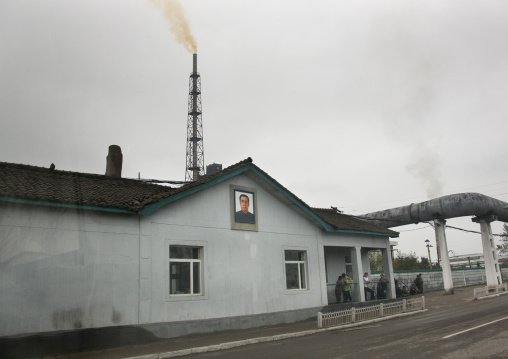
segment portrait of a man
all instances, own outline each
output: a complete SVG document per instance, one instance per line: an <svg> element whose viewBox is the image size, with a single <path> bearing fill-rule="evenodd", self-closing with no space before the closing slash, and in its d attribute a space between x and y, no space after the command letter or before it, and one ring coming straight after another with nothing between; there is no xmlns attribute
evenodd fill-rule
<svg viewBox="0 0 508 359"><path fill-rule="evenodd" d="M241 223L255 223L255 214L253 199L253 194L247 192L235 191L235 197L237 198L236 202L235 221Z"/></svg>

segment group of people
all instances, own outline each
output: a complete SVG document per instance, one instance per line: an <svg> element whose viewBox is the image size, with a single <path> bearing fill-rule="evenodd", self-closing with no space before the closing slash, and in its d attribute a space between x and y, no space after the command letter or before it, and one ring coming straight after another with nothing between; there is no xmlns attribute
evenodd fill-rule
<svg viewBox="0 0 508 359"><path fill-rule="evenodd" d="M370 300L386 298L387 288L388 290L388 284L384 275L382 273L376 286L376 292L369 285L374 283L369 279L367 271L364 273L363 279L365 296L365 300L369 300L369 293L370 295ZM352 302L351 292L351 284L353 283L353 279L347 274L344 273L338 277L335 289L336 303L343 303Z"/></svg>
<svg viewBox="0 0 508 359"><path fill-rule="evenodd" d="M351 291L351 284L353 283L353 279L348 275L344 272L343 274L339 276L337 281L336 284L335 290L336 302L339 303L343 303L352 302L352 299L350 291Z"/></svg>
<svg viewBox="0 0 508 359"><path fill-rule="evenodd" d="M404 284L401 289L396 285L396 293L397 297L405 297L409 295L423 294L423 284L422 273L418 274L416 278L411 285L412 286L408 289Z"/></svg>
<svg viewBox="0 0 508 359"><path fill-rule="evenodd" d="M363 278L364 288L365 300L368 301L369 299L369 293L370 295L370 300L378 299L382 299L386 298L386 294L388 286L387 281L384 275L385 274L381 274L377 285L376 286L376 292L369 285L374 283L369 279L367 271L365 272Z"/></svg>
<svg viewBox="0 0 508 359"><path fill-rule="evenodd" d="M378 282L375 286L375 291L370 285L375 283L369 279L368 273L366 271L363 277L365 301L377 299L387 299L388 282L384 274L381 274ZM352 302L351 292L351 284L353 283L353 279L347 274L344 273L338 277L335 289L336 303L343 303ZM413 282L409 290L405 285L400 288L399 289L398 282L395 278L394 280L397 297L404 297L410 295L420 294L423 293L423 283L422 274L420 273Z"/></svg>

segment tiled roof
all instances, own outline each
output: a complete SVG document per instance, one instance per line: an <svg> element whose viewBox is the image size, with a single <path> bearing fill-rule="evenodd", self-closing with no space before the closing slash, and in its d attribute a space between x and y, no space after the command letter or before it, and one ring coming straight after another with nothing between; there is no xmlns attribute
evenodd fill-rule
<svg viewBox="0 0 508 359"><path fill-rule="evenodd" d="M159 200L172 194L176 189L165 186L144 183L136 180L110 177L103 175L97 175L55 170L33 166L0 162L0 196L25 200L98 207L113 208L131 211L136 211L148 204Z"/></svg>
<svg viewBox="0 0 508 359"><path fill-rule="evenodd" d="M169 197L185 192L192 193L194 188L205 184L219 178L244 166L253 163L250 157L244 160L213 174L187 184L178 188L147 183L132 179L110 177L103 175L89 174L57 170L27 165L0 162L0 197L4 200L18 200L90 207L97 208L120 210L135 213L152 204L157 206L165 203ZM256 170L289 194L294 200L286 199L292 203L300 203L308 214L314 212L321 219L338 230L381 233L397 236L396 232L347 215L342 214L332 209L311 208L260 169L253 165Z"/></svg>
<svg viewBox="0 0 508 359"><path fill-rule="evenodd" d="M398 235L398 232L379 226L372 224L367 221L356 218L355 217L337 212L337 210L333 209L312 208L313 211L320 217L329 224L340 230L351 231L368 232L381 233L385 233L389 235Z"/></svg>
<svg viewBox="0 0 508 359"><path fill-rule="evenodd" d="M157 202L172 195L200 185L253 161L250 157L217 173L177 188L147 183L132 179L118 178L101 175L55 170L27 165L0 162L0 195L7 198L41 202L120 209L135 212L152 203Z"/></svg>

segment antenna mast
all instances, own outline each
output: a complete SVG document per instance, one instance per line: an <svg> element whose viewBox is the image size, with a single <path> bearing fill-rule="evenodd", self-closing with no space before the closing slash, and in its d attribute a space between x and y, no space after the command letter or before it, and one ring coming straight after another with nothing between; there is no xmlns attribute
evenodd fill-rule
<svg viewBox="0 0 508 359"><path fill-rule="evenodd" d="M202 121L201 96L201 81L199 73L197 71L197 54L193 54L193 71L190 75L189 82L188 112L187 133L186 166L185 182L197 181L202 176L204 176L204 162Z"/></svg>

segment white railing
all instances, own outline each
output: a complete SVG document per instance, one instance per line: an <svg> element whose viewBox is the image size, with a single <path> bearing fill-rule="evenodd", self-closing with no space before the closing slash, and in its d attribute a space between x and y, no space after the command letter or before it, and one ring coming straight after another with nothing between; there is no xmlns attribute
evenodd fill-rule
<svg viewBox="0 0 508 359"><path fill-rule="evenodd" d="M508 291L506 282L505 284L498 285L494 285L477 288L474 289L474 298L477 299L486 296L500 293L501 292L506 292Z"/></svg>
<svg viewBox="0 0 508 359"><path fill-rule="evenodd" d="M400 301L385 303L381 303L376 305L356 308L354 307L349 309L326 313L318 312L318 328L324 328L344 325L364 321L372 320L378 318L392 316L398 314L425 309L425 299L423 296L419 298L404 299Z"/></svg>

